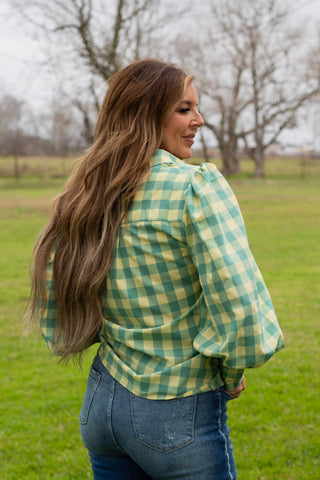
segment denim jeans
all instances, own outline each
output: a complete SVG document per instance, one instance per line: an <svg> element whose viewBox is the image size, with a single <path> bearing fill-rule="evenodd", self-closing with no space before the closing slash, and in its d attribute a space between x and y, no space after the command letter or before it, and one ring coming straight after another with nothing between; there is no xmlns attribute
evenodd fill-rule
<svg viewBox="0 0 320 480"><path fill-rule="evenodd" d="M227 422L226 405L230 397L228 393L221 389L183 398L168 400L150 400L136 396L127 390L114 380L96 356L91 367L84 400L80 414L80 424L82 439L89 453L95 480L142 480L146 479L165 480L236 480L236 471Z"/></svg>

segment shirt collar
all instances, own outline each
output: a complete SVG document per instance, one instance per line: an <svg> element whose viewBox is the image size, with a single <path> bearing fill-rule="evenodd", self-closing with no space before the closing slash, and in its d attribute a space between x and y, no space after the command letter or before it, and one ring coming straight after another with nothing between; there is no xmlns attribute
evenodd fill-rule
<svg viewBox="0 0 320 480"><path fill-rule="evenodd" d="M152 163L151 167L162 164L174 164L178 163L183 162L173 155L166 151L161 149L157 149L153 155L152 158Z"/></svg>

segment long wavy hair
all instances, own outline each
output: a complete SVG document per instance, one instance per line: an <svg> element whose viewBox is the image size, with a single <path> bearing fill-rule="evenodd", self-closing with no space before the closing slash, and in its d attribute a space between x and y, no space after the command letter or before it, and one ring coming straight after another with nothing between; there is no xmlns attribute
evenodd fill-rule
<svg viewBox="0 0 320 480"><path fill-rule="evenodd" d="M29 327L41 319L47 302L46 277L50 254L54 251L53 276L56 307L56 321L54 331L53 354L55 344L62 360L66 361L84 351L97 337L103 315L103 299L106 287L106 276L112 264L115 239L120 224L128 212L135 194L150 171L152 155L160 145L163 126L168 117L180 102L183 94L186 74L174 65L150 59L135 62L117 73L110 82L100 110L92 146L82 158L61 194L55 200L49 220L36 242L31 265L31 287L29 317Z"/></svg>

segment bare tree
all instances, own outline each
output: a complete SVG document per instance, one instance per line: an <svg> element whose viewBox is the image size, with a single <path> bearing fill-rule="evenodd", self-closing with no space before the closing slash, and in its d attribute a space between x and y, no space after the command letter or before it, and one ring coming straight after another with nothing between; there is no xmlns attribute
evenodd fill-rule
<svg viewBox="0 0 320 480"><path fill-rule="evenodd" d="M223 161L223 172L228 175L239 172L238 145L241 139L255 162L255 176L263 176L264 152L266 147L276 140L282 131L292 122L292 118L303 104L319 92L319 78L315 75L316 69L306 68L305 60L308 56L307 45L303 45L301 34L288 21L290 9L286 3L279 0L245 0L240 3L232 0L216 0L210 3L211 15L206 16L208 21L206 41L196 46L197 50L205 50L204 61L199 57L197 64L201 80L199 84L206 113L206 124L217 140Z"/></svg>
<svg viewBox="0 0 320 480"><path fill-rule="evenodd" d="M83 130L85 138L90 142L93 132L93 128L103 89L110 78L123 64L141 56L148 46L148 37L151 33L156 23L154 16L156 9L156 0L115 0L111 1L97 0L33 0L26 2L22 0L12 0L12 5L18 13L31 28L32 33L36 31L43 46L46 66L58 80L58 92L65 98L69 98L70 104L76 107L83 117Z"/></svg>
<svg viewBox="0 0 320 480"><path fill-rule="evenodd" d="M199 32L203 34L198 36L198 41L192 34L190 41L186 42L184 38L179 37L175 39L173 57L177 58L179 62L185 69L196 73L194 80L199 94L199 101L201 108L201 113L205 121L205 127L212 132L218 144L223 162L222 170L225 176L240 172L240 167L237 155L238 134L236 130L236 123L242 106L239 96L241 83L240 78L245 67L240 59L235 55L232 61L225 62L225 53L217 38L215 29L208 31L208 21L211 26L211 18L208 14L206 18L195 19L195 23L202 22ZM202 128L200 134L204 157L208 159L208 142Z"/></svg>
<svg viewBox="0 0 320 480"><path fill-rule="evenodd" d="M47 124L49 128L47 133L47 137L50 142L52 154L62 157L64 157L71 153L77 152L83 148L84 146L80 130L79 119L75 117L74 113L71 107L68 103L64 103L58 98L52 102L52 111L47 117Z"/></svg>
<svg viewBox="0 0 320 480"><path fill-rule="evenodd" d="M30 154L30 147L34 153L35 149L45 148L46 141L38 136L38 117L27 102L5 92L0 98L0 155L9 156L13 156L13 174L17 180L20 176L20 169L19 160L21 156Z"/></svg>
<svg viewBox="0 0 320 480"><path fill-rule="evenodd" d="M288 25L288 17L291 10L277 0L260 1L250 2L245 17L242 10L238 9L237 14L243 26L245 36L248 38L248 71L252 93L251 116L252 134L243 135L244 142L248 147L248 139L253 139L253 148L248 150L255 163L255 176L259 177L264 175L264 153L267 147L276 141L280 134L285 128L289 127L298 111L305 103L319 93L319 80L316 76L316 70L307 68L307 60L311 52L305 47L303 53L300 46L303 42L302 32Z"/></svg>
<svg viewBox="0 0 320 480"><path fill-rule="evenodd" d="M24 102L10 95L4 95L0 102L0 151L2 155L12 155L14 159L14 175L17 180L19 177L19 163L18 159L21 152L21 140L23 135L22 116L23 116Z"/></svg>
<svg viewBox="0 0 320 480"><path fill-rule="evenodd" d="M80 65L92 74L106 81L114 74L125 61L132 60L133 56L138 56L141 45L141 30L150 31L150 19L154 11L155 0L115 0L106 2L102 0L54 0L49 2L45 0L31 0L27 3L23 0L11 0L12 4L20 15L32 26L32 31L36 27L52 42L58 42L58 50L54 55L62 57L69 63ZM46 54L52 59L53 51L47 50L49 45L45 44Z"/></svg>
<svg viewBox="0 0 320 480"><path fill-rule="evenodd" d="M208 114L205 118L205 126L212 131L216 138L223 162L222 172L226 175L231 175L240 172L240 165L238 157L238 140L248 133L243 129L239 129L238 121L241 114L246 108L250 102L250 97L242 94L242 81L245 71L245 63L242 55L235 57L231 69L227 68L224 70L225 75L227 69L230 73L230 79L227 81L221 74L224 68L223 63L214 67L212 79L203 89L207 101L208 109Z"/></svg>
<svg viewBox="0 0 320 480"><path fill-rule="evenodd" d="M182 42L177 42L176 46L179 57L186 57L192 62L193 70L197 72L196 77L197 86L200 94L202 114L205 120L205 126L214 136L217 142L223 162L222 171L227 176L240 172L240 165L238 157L238 141L249 132L247 125L240 127L239 118L252 102L252 96L247 87L247 52L246 39L241 33L238 20L236 15L230 16L226 5L210 2L210 8L202 22L202 36L197 42L193 42L191 50L197 53L193 56L187 55L191 47ZM219 5L222 9L220 12Z"/></svg>

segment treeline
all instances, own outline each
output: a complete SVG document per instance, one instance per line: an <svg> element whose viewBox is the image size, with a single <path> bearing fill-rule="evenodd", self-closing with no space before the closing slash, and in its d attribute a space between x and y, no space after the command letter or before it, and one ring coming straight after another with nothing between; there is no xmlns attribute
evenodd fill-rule
<svg viewBox="0 0 320 480"><path fill-rule="evenodd" d="M218 146L223 163L223 173L229 175L241 171L239 153L244 151L255 163L255 177L264 175L264 160L267 149L277 141L282 132L297 125L302 109L319 101L320 81L320 51L317 28L308 27L299 12L299 3L283 0L203 0L199 2L184 0L183 4L166 0L66 0L62 2L55 0L11 0L10 5L14 12L32 32L36 32L47 62L47 71L57 78L55 100L41 120L29 112L29 121L24 121L23 107L27 113L27 105L20 105L20 114L11 123L2 117L3 132L0 149L14 150L49 149L51 154L67 154L90 143L99 106L110 77L121 67L136 58L155 57L178 63L194 76L205 125L200 134L204 153L214 144Z"/></svg>
<svg viewBox="0 0 320 480"><path fill-rule="evenodd" d="M28 156L32 155L61 156L73 154L84 148L86 144L81 130L82 126L80 119L76 117L70 106L54 103L54 107L45 114L34 112L27 101L20 100L9 94L3 93L0 97L0 155L5 156Z"/></svg>

